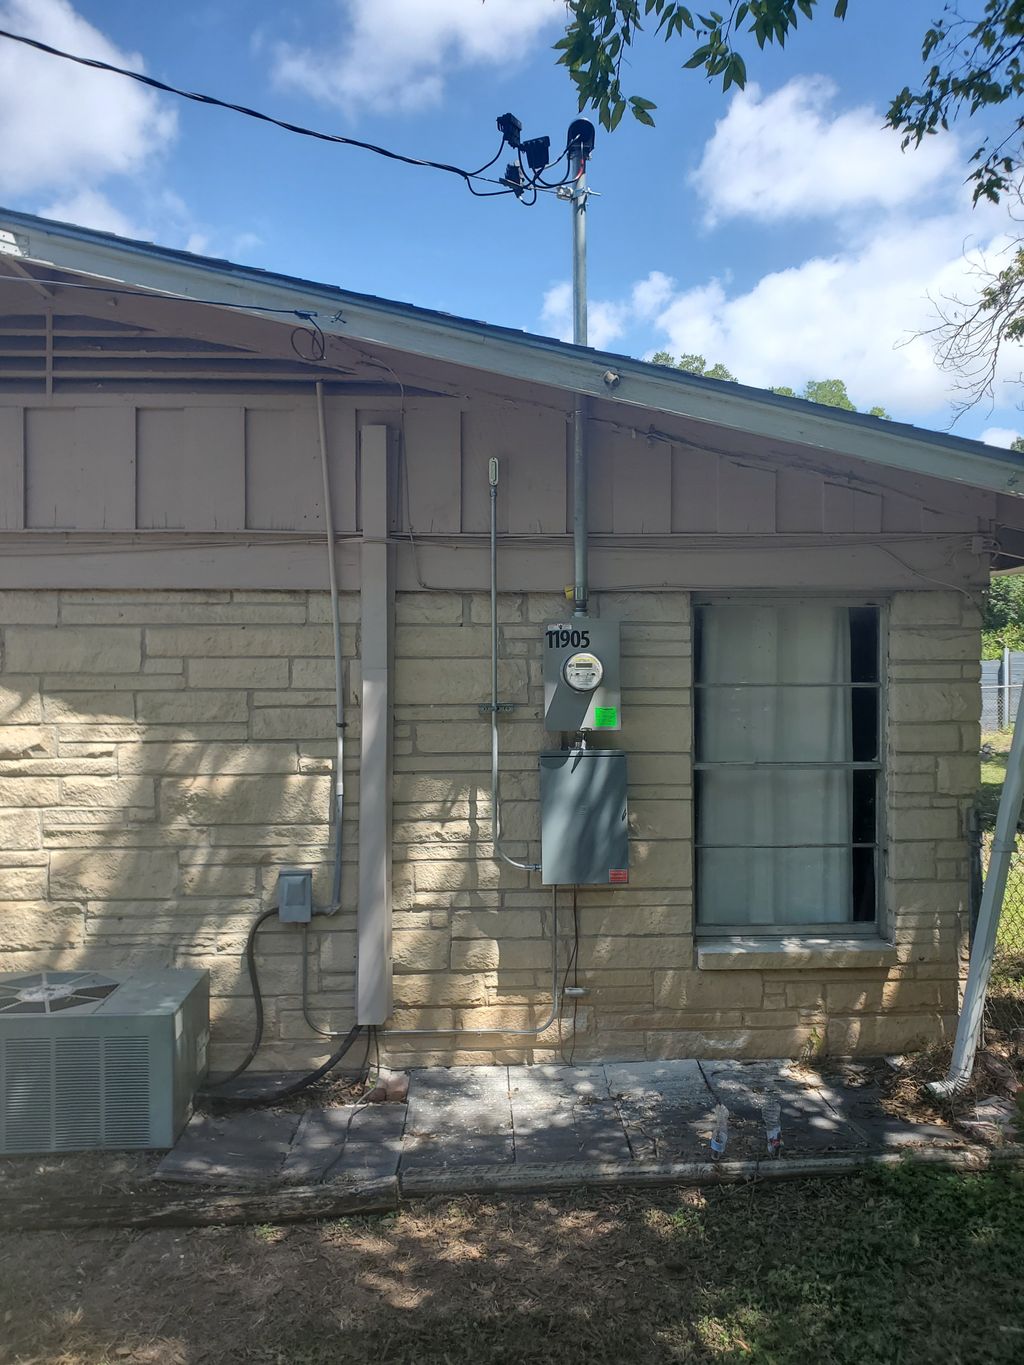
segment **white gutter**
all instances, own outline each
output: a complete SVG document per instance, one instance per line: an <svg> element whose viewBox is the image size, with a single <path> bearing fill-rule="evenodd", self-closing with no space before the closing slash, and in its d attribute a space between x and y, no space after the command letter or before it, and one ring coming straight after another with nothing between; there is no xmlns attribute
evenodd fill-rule
<svg viewBox="0 0 1024 1365"><path fill-rule="evenodd" d="M167 293L182 298L215 298L227 308L244 312L272 308L312 311L323 332L526 382L678 416L755 436L804 446L992 491L1024 495L1024 461L994 447L862 416L836 414L800 400L789 400L741 385L701 379L634 360L383 300L372 299L310 282L200 258L3 210L0 214L0 252L29 264L54 267L112 284Z"/></svg>
<svg viewBox="0 0 1024 1365"><path fill-rule="evenodd" d="M1024 795L1024 691L1022 687L998 811L989 867L986 875L952 1059L946 1080L928 1083L927 1089L936 1097L949 1098L964 1090L971 1078L983 1020L985 1000L991 973L1011 857L1015 849L1017 829Z"/></svg>

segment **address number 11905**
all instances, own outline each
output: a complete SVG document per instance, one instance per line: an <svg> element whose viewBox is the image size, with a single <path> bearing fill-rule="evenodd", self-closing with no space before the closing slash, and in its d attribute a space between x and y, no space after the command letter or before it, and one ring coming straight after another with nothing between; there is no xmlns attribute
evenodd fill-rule
<svg viewBox="0 0 1024 1365"><path fill-rule="evenodd" d="M571 627L549 627L546 632L546 639L547 647L552 649L561 648L585 649L590 647L590 631Z"/></svg>

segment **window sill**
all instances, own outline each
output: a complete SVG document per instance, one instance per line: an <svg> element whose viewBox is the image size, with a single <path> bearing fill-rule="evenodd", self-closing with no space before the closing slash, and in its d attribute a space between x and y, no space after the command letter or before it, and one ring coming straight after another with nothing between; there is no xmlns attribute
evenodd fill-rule
<svg viewBox="0 0 1024 1365"><path fill-rule="evenodd" d="M754 936L746 938L705 939L697 944L697 966L703 970L831 970L847 968L881 968L895 965L898 961L895 946L877 937L851 938L814 938Z"/></svg>

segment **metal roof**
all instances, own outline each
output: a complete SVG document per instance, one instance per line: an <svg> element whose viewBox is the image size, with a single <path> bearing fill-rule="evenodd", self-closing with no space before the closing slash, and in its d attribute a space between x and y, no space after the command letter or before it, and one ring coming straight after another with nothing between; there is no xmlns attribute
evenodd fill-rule
<svg viewBox="0 0 1024 1365"><path fill-rule="evenodd" d="M790 398L736 383L709 379L632 358L286 275L125 238L0 208L0 255L79 274L119 286L206 301L240 312L296 311L313 313L323 331L511 378L590 395L635 408L670 414L763 438L795 444L998 492L1024 496L1024 458L1014 453L960 437Z"/></svg>

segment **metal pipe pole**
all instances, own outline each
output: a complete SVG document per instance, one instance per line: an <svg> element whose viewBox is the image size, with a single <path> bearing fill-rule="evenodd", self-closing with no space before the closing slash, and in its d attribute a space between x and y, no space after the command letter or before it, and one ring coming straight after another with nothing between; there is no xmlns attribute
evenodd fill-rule
<svg viewBox="0 0 1024 1365"><path fill-rule="evenodd" d="M587 403L583 394L576 394L573 415L573 456L574 616L586 615L589 593L588 556L588 476L586 452ZM586 152L579 142L574 158L576 173L573 197L573 344L584 346L588 344L586 232L587 191L586 178Z"/></svg>
<svg viewBox="0 0 1024 1365"><path fill-rule="evenodd" d="M1009 647L1004 646L1002 660L1002 681L1003 685L1002 700L1001 728L1009 728L1012 702L1011 689L1011 663Z"/></svg>

